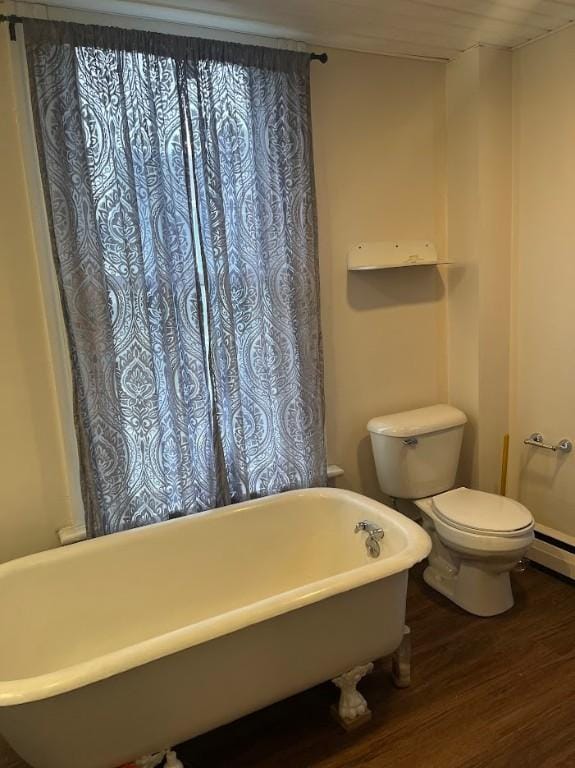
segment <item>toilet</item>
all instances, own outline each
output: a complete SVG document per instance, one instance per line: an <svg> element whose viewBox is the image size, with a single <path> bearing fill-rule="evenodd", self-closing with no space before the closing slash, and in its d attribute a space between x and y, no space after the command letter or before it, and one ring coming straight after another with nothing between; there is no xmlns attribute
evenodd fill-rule
<svg viewBox="0 0 575 768"><path fill-rule="evenodd" d="M379 484L383 492L392 498L412 501L420 510L424 527L432 539L432 549L424 575L425 582L467 611L478 616L494 616L510 609L514 603L510 580L510 572L522 558L534 539L534 521L530 512L520 503L508 498L463 487L454 488L466 416L461 410L448 405L435 405L371 419L368 425Z"/></svg>

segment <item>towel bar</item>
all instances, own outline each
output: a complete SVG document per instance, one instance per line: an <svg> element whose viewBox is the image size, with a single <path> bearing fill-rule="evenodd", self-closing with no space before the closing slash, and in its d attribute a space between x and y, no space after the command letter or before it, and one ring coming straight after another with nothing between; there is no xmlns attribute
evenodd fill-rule
<svg viewBox="0 0 575 768"><path fill-rule="evenodd" d="M541 448L555 452L567 453L571 452L573 446L571 441L565 437L556 444L545 443L541 433L533 433L523 441L525 445Z"/></svg>

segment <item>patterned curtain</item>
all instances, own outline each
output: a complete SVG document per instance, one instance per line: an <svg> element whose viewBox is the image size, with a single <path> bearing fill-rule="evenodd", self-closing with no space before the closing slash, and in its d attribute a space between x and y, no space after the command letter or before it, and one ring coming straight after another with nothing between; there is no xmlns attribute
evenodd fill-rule
<svg viewBox="0 0 575 768"><path fill-rule="evenodd" d="M105 534L280 491L325 484L324 409L315 210L309 100L309 58L306 54L133 31L54 22L26 21L25 34L38 145L73 368L77 428L87 526L90 535Z"/></svg>

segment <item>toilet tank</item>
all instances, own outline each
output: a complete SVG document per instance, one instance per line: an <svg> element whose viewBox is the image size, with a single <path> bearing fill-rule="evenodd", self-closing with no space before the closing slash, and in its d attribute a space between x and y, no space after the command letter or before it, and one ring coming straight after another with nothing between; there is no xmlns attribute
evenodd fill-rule
<svg viewBox="0 0 575 768"><path fill-rule="evenodd" d="M456 475L466 417L462 411L449 405L435 405L428 407L397 413L371 419L368 424L379 484L383 492L392 497L404 499L419 499L441 493L453 487Z"/></svg>

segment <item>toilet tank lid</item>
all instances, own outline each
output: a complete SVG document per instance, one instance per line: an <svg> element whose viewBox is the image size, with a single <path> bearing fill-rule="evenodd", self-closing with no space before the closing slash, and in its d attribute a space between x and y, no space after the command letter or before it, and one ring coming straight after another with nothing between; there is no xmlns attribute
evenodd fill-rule
<svg viewBox="0 0 575 768"><path fill-rule="evenodd" d="M407 437L431 433L465 424L467 420L466 414L454 407L446 404L440 404L431 406L373 418L369 422L367 426L368 432L396 437Z"/></svg>

